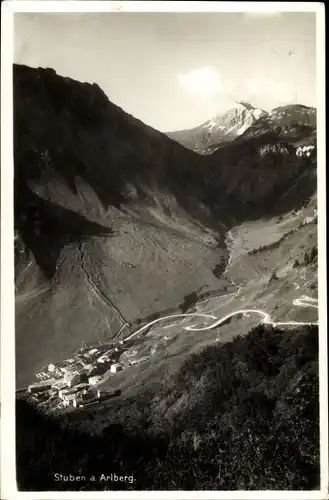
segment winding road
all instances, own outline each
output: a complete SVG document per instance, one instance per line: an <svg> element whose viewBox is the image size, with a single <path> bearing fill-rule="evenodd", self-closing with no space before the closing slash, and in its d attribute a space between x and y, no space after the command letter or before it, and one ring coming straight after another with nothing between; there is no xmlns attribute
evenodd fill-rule
<svg viewBox="0 0 329 500"><path fill-rule="evenodd" d="M123 338L123 342L125 342L129 340L135 336L142 333L148 329L148 328L161 321L162 321L174 318L196 317L204 317L212 319L216 319L216 316L208 314L198 313L187 313L185 314L178 314L170 315L158 318L150 322L139 329L124 339ZM173 326L175 325L170 325Z"/></svg>
<svg viewBox="0 0 329 500"><path fill-rule="evenodd" d="M303 297L305 298L295 299L293 302L293 304L297 306L310 307L318 308L318 299L316 299L308 297Z"/></svg>
<svg viewBox="0 0 329 500"><path fill-rule="evenodd" d="M318 322L279 321L273 321L270 315L264 311L256 309L240 309L242 310L237 310L230 313L221 318L217 318L215 315L199 313L180 314L165 316L152 321L142 327L124 339L123 342L125 342L137 335L142 333L155 324L170 319L192 317L203 317L209 319L215 319L216 321L207 326L189 326L183 327L184 330L189 331L206 331L217 327L224 323L231 318L238 315L255 314L262 316L261 324L271 324L273 327L304 326L318 325ZM318 308L318 299L316 299L304 296L293 301L293 305L303 307L309 307ZM178 325L175 322L172 326Z"/></svg>
<svg viewBox="0 0 329 500"><path fill-rule="evenodd" d="M261 310L255 309L240 309L232 312L219 319L215 316L211 314L201 313L191 313L167 315L156 319L148 323L121 341L125 342L142 333L152 326L160 322L172 319L184 319L189 317L192 318L203 318L217 320L207 326L200 327L196 326L189 326L183 327L184 330L189 331L206 331L217 327L224 323L231 318L238 315L254 314L259 315L262 317L261 324L269 324L274 327L281 326L285 327L294 326L305 326L318 325L318 322L301 322L293 321L283 322L272 321L272 320L269 314ZM310 297L304 296L293 301L293 306L318 308L318 300ZM26 390L27 388L16 389L16 392L20 392ZM169 325L170 326L176 326L182 322Z"/></svg>

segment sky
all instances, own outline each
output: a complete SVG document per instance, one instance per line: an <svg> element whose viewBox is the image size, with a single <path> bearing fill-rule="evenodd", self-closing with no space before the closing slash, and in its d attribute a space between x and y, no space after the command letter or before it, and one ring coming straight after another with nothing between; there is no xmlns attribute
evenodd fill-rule
<svg viewBox="0 0 329 500"><path fill-rule="evenodd" d="M96 82L113 102L129 113L162 132L191 128L199 125L230 107L232 101L246 101L257 107L268 110L280 105L295 103L316 106L316 26L315 13L290 12L265 14L237 13L143 13L112 12L108 13L16 13L14 20L14 62L34 67L51 67L59 74L81 81Z"/></svg>

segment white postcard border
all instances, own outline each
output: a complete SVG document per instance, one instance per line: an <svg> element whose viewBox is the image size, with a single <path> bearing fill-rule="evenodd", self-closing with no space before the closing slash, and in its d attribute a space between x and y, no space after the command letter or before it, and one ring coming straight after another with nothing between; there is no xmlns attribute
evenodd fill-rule
<svg viewBox="0 0 329 500"><path fill-rule="evenodd" d="M328 391L327 368L327 295L326 272L326 166L325 143L325 18L324 3L310 2L235 2L127 1L121 2L99 1L36 1L8 0L2 3L1 72L1 258L1 455L1 497L6 500L19 499L43 500L50 499L117 499L192 499L288 499L323 500L328 498ZM13 17L15 12L119 12L237 12L264 13L287 12L315 12L317 25L317 130L318 152L318 199L319 321L320 410L321 489L316 491L193 491L184 492L156 491L48 492L19 492L16 487L15 454L15 335L14 262L13 243L14 239L13 222L13 79L12 75L13 53Z"/></svg>

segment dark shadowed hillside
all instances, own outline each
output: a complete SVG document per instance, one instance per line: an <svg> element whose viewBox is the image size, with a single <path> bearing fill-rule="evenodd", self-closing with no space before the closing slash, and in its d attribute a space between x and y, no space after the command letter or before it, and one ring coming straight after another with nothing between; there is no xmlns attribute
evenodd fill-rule
<svg viewBox="0 0 329 500"><path fill-rule="evenodd" d="M63 181L74 195L78 193L77 180L84 181L95 193L104 207L113 206L117 207L134 199L141 202L149 197L149 191L158 187L169 189L177 198L181 204L187 204L190 194L182 190L185 186L187 172L192 185L195 189L199 161L198 157L168 139L164 135L145 125L110 102L97 85L84 84L67 78L60 77L51 69L35 69L15 65L14 70L15 94L15 182L17 203L21 202L23 188L27 185L37 191L35 183L39 182L41 188L56 181ZM57 200L52 199L59 204L68 203L63 193L57 192ZM134 194L129 191L130 183L134 186ZM48 197L54 196L48 186Z"/></svg>
<svg viewBox="0 0 329 500"><path fill-rule="evenodd" d="M269 131L257 136L241 137L222 147L211 155L205 157L203 178L208 179L208 189L207 194L210 200L215 200L218 195L217 184L225 186L226 203L231 207L235 217L239 220L243 219L248 220L270 214L274 215L286 212L293 208L298 209L316 191L317 175L316 150L314 139L307 138L303 142L303 135L299 136L303 144L310 145L314 148L310 155L297 154L298 146L293 141L283 137L276 131Z"/></svg>

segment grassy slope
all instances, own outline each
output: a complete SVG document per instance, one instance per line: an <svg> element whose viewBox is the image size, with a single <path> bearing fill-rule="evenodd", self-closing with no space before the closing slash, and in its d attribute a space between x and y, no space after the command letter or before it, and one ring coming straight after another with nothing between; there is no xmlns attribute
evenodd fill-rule
<svg viewBox="0 0 329 500"><path fill-rule="evenodd" d="M221 297L208 297L198 304L196 309L192 307L188 312L197 311L214 315L219 318L236 310L253 308L265 311L276 321L317 321L317 309L293 306L293 300L305 295L317 297L317 261L304 265L303 260L305 253L317 245L317 224L314 222L300 228L300 223L313 209L309 206L296 215L288 213L283 221L277 218L256 223L248 229L248 224L234 228L232 232L235 237L234 244L240 245L241 235L248 242L247 249L254 248L258 249L260 245L264 245L266 249L249 256L247 250L239 257L233 258L225 277L228 281L233 280L240 292ZM150 381L159 380L168 373L175 373L188 355L216 342L226 342L233 339L238 334L245 334L261 320L258 314L243 318L235 317L227 324L204 332L182 331L182 327L194 324L202 325L202 320L189 319L176 326L171 326L160 323L152 327L132 348L136 353L135 357L138 358L155 349L150 359L134 367L130 367L104 383L105 388L120 388L126 391L134 391L135 386L147 386ZM277 234L276 241L281 240L278 245L267 250L266 245L273 243L273 234ZM270 282L271 275L275 271L279 277L276 281ZM300 260L300 266L293 268L296 259ZM210 324L213 320L205 320L205 325ZM297 229L283 238L292 229Z"/></svg>

